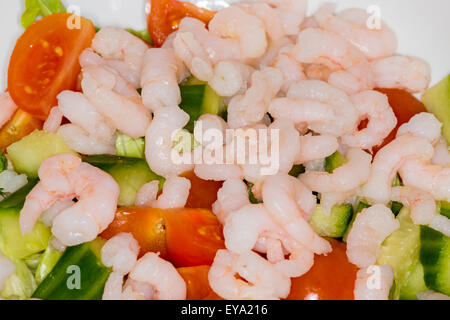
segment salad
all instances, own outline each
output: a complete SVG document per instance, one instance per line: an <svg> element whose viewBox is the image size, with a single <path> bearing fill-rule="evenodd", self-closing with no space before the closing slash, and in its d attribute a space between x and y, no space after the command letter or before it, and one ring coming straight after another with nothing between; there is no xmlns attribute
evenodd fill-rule
<svg viewBox="0 0 450 320"><path fill-rule="evenodd" d="M289 299L347 300L450 299L450 76L429 89L431 66L421 58L397 54L397 34L384 21L362 9L337 10L336 4L326 3L308 17L306 0L248 0L214 11L176 0L146 0L148 29L139 31L111 26L98 28L93 20L68 12L61 0L25 0L25 9L20 22L25 29L10 57L7 91L0 94L0 295L1 299L92 300L256 300Z"/></svg>

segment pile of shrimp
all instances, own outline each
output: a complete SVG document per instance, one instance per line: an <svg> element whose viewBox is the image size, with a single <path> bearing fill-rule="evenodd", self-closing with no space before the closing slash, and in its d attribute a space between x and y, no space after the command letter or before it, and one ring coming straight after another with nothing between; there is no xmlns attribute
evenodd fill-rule
<svg viewBox="0 0 450 320"><path fill-rule="evenodd" d="M393 270L389 265L376 266L382 242L400 226L387 204L397 200L410 209L413 223L429 226L450 236L450 221L436 212L436 200L450 201L450 157L446 141L441 135L441 123L430 113L420 113L399 129L397 137L372 157L371 150L385 139L397 125L397 120L386 96L373 88L399 88L414 94L424 92L430 83L430 66L418 58L397 54L397 37L384 22L377 30L366 26L370 15L361 9L350 9L337 12L334 5L326 4L311 16L307 16L307 0L254 0L232 5L217 12L208 26L196 19L188 17L181 20L178 30L169 37L161 48L151 48L140 39L121 29L108 27L97 32L91 47L81 54L81 92L62 91L43 128L62 136L70 148L82 154L114 154L115 134L119 131L133 138L146 137L145 157L152 171L166 178L163 194L157 198L158 182L150 182L139 191L135 205L163 208L184 208L191 184L181 174L192 169L201 179L224 181L212 210L223 225L226 249L218 251L209 273L209 285L220 296L227 299L280 299L288 297L292 277L302 276L314 265L314 255L328 254L333 248L314 231L309 220L319 200L326 213L334 206L362 197L372 206L358 214L348 235L347 246L348 260L359 267L354 292L356 299L387 299L393 280ZM44 161L39 171L40 181L28 196L20 217L22 232L29 232L39 217L50 224L55 238L64 247L92 240L113 221L119 192L118 185L109 175L84 163L75 155L58 155ZM272 175L262 175L260 165L235 163L215 164L173 163L170 158L173 148L173 134L182 130L189 121L189 115L179 107L181 100L179 84L191 76L208 83L228 104L228 121L214 115L203 115L196 124L195 135L199 128L213 128L223 132L227 129L256 129L279 130L279 170ZM149 252L138 260L139 246L130 234L120 234L107 242L102 251L103 263L114 270L105 287L104 299L185 299L186 285L172 264ZM344 155L347 162L332 173L324 172L324 159L337 151ZM381 285L377 288L368 287L367 280L373 267L380 267ZM296 178L288 174L294 165L304 165L307 171ZM244 181L253 184L253 193L262 203L250 204L247 185ZM391 187L397 173L403 182L403 186ZM227 150L233 142L224 140L220 147ZM358 129L362 121L367 121L367 127ZM15 109L8 105L8 118ZM200 141L200 148L209 149L208 145ZM63 117L70 121L62 126Z"/></svg>

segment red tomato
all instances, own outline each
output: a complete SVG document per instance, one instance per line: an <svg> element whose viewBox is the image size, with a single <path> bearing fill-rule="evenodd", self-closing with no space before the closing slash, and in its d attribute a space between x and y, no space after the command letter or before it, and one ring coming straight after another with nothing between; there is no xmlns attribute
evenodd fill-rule
<svg viewBox="0 0 450 320"><path fill-rule="evenodd" d="M177 269L179 273L186 282L187 292L186 300L200 300L204 299L213 293L213 292L209 285L208 275L210 268L209 266L199 266L195 267L189 267L181 268Z"/></svg>
<svg viewBox="0 0 450 320"><path fill-rule="evenodd" d="M95 35L95 29L91 21L81 18L80 29L68 29L67 24L72 15L67 13L60 13L50 15L39 20L31 25L18 40L11 57L8 74L8 88L12 98L21 109L42 120L46 119L51 108L57 104L56 96L62 91L75 89L80 68L78 57L84 49L90 47L92 39Z"/></svg>
<svg viewBox="0 0 450 320"><path fill-rule="evenodd" d="M33 117L29 114L19 109L14 113L12 118L0 129L0 149L4 149L13 143L21 139L36 130L42 129L43 123L39 120Z"/></svg>
<svg viewBox="0 0 450 320"><path fill-rule="evenodd" d="M164 217L166 228L166 242L167 252L170 260L176 267L184 267L204 265L211 265L218 249L225 249L222 226L213 213L209 210L195 209L181 209L179 210L169 210L165 212Z"/></svg>
<svg viewBox="0 0 450 320"><path fill-rule="evenodd" d="M313 267L304 275L298 278L292 278L291 292L287 300L304 300L308 298L314 297L320 300L354 300L354 283L356 279L357 267L348 261L346 253L346 244L332 239L327 239L332 245L333 251L326 256L322 255L318 256L316 254Z"/></svg>
<svg viewBox="0 0 450 320"><path fill-rule="evenodd" d="M206 9L200 8L188 2L182 2L175 0L147 0L146 9L148 28L154 45L160 47L168 36L169 35L178 28L180 20L185 17L193 17L207 23L213 18L215 13Z"/></svg>
<svg viewBox="0 0 450 320"><path fill-rule="evenodd" d="M193 171L188 172L182 175L191 181L191 186L190 192L185 208L196 208L211 209L213 204L217 199L217 194L219 190L222 186L224 182L209 181L198 178Z"/></svg>
<svg viewBox="0 0 450 320"><path fill-rule="evenodd" d="M383 147L395 139L398 129L402 124L406 123L415 115L422 112L426 112L426 109L422 102L417 99L411 94L406 91L398 89L375 89L378 91L387 95L390 104L397 118L398 122L396 127L384 141L381 145L373 148L373 153L375 154Z"/></svg>

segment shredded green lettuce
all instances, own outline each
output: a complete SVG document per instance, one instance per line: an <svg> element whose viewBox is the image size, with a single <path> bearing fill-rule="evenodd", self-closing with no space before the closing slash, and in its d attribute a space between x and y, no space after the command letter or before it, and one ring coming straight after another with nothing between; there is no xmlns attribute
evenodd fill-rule
<svg viewBox="0 0 450 320"><path fill-rule="evenodd" d="M66 12L66 9L61 0L25 0L25 10L21 17L21 23L24 28L28 28L38 17L42 17L47 16L51 14L57 13Z"/></svg>
<svg viewBox="0 0 450 320"><path fill-rule="evenodd" d="M149 33L148 29L140 30L136 30L129 28L125 29L125 30L134 35L138 37L147 43L151 45L153 44L152 41L151 37Z"/></svg>
<svg viewBox="0 0 450 320"><path fill-rule="evenodd" d="M9 277L0 295L3 299L14 300L22 300L29 299L37 287L34 277L32 273L25 262L21 260L15 259L11 259L15 266L15 270L13 274Z"/></svg>
<svg viewBox="0 0 450 320"><path fill-rule="evenodd" d="M121 156L133 158L138 158L142 159L145 158L145 142L144 138L134 139L122 133L118 132L115 147L116 145L116 155Z"/></svg>

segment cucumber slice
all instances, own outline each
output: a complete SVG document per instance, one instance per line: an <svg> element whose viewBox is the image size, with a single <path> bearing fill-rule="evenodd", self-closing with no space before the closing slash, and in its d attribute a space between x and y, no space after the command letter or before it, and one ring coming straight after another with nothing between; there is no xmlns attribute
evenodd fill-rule
<svg viewBox="0 0 450 320"><path fill-rule="evenodd" d="M115 145L116 149L116 155L126 157L145 159L145 142L144 138L140 138L134 139L122 133L118 132L116 141Z"/></svg>
<svg viewBox="0 0 450 320"><path fill-rule="evenodd" d="M417 300L417 295L418 293L426 291L427 289L424 279L424 271L419 259L410 269L406 275L403 283L400 289L400 300Z"/></svg>
<svg viewBox="0 0 450 320"><path fill-rule="evenodd" d="M298 178L301 173L302 175L305 171L305 167L302 165L294 165L289 174L290 175L294 177Z"/></svg>
<svg viewBox="0 0 450 320"><path fill-rule="evenodd" d="M420 226L420 241L421 245L420 250L420 260L424 268L424 279L428 288L446 295L450 295L450 238L437 231L425 226Z"/></svg>
<svg viewBox="0 0 450 320"><path fill-rule="evenodd" d="M54 249L52 245L49 245L46 249L44 253L43 253L40 261L36 269L35 276L36 283L39 285L53 269L61 257L63 253L55 249Z"/></svg>
<svg viewBox="0 0 450 320"><path fill-rule="evenodd" d="M347 229L353 214L353 208L351 204L345 204L341 205L332 207L330 214L328 215L323 211L320 205L317 206L311 218L310 222L314 230L321 236L336 238L342 237L345 233Z"/></svg>
<svg viewBox="0 0 450 320"><path fill-rule="evenodd" d="M103 294L104 286L109 276L111 270L102 264L100 251L105 241L99 238L92 242L73 247L67 248L63 255L51 272L37 288L32 297L41 299L52 300L100 300Z"/></svg>
<svg viewBox="0 0 450 320"><path fill-rule="evenodd" d="M77 154L68 147L60 135L44 131L34 131L34 132L8 147L7 150L8 156L12 163L15 169L19 173L24 173L31 178L38 178L38 170L43 160L54 155L64 153L70 153Z"/></svg>
<svg viewBox="0 0 450 320"><path fill-rule="evenodd" d="M438 203L439 210L440 214L445 216L450 219L450 203L445 201L442 201Z"/></svg>
<svg viewBox="0 0 450 320"><path fill-rule="evenodd" d="M420 247L420 227L412 222L409 210L405 207L396 218L400 223L400 228L393 232L383 243L381 247L381 254L376 262L379 265L389 264L393 269L395 278L401 285L403 282L406 274L409 269L418 259Z"/></svg>
<svg viewBox="0 0 450 320"><path fill-rule="evenodd" d="M22 235L19 224L19 219L20 209L16 208L10 208L8 209L0 209L0 247L3 253L10 258L18 259L19 260L43 251L47 248L51 233L50 229L46 227L40 222L37 222L32 232L26 235Z"/></svg>
<svg viewBox="0 0 450 320"><path fill-rule="evenodd" d="M346 163L347 160L346 159L339 151L336 151L335 153L325 159L325 171L329 173L333 173L334 170L339 167Z"/></svg>
<svg viewBox="0 0 450 320"><path fill-rule="evenodd" d="M24 201L25 203L25 198L38 182L38 180L36 179L32 179L24 186L22 188L11 194L7 197L0 201L0 209L3 209L23 207Z"/></svg>
<svg viewBox="0 0 450 320"><path fill-rule="evenodd" d="M100 155L98 156L88 156L83 158L84 161L109 173L116 181L119 185L120 189L120 193L118 203L119 206L134 206L137 194L141 187L148 182L156 180L160 181L160 190L165 180L151 171L147 163L144 159L130 158L106 155Z"/></svg>
<svg viewBox="0 0 450 320"><path fill-rule="evenodd" d="M226 109L223 98L218 95L211 87L204 82L194 78L190 78L182 85L180 87L182 101L179 107L189 114L190 120L185 128L192 132L194 128L195 123L202 114L212 114L222 116Z"/></svg>
<svg viewBox="0 0 450 320"><path fill-rule="evenodd" d="M422 96L422 100L425 105L427 110L435 115L443 124L443 134L449 144L450 142L450 75L445 78L439 83L435 86L431 88Z"/></svg>

